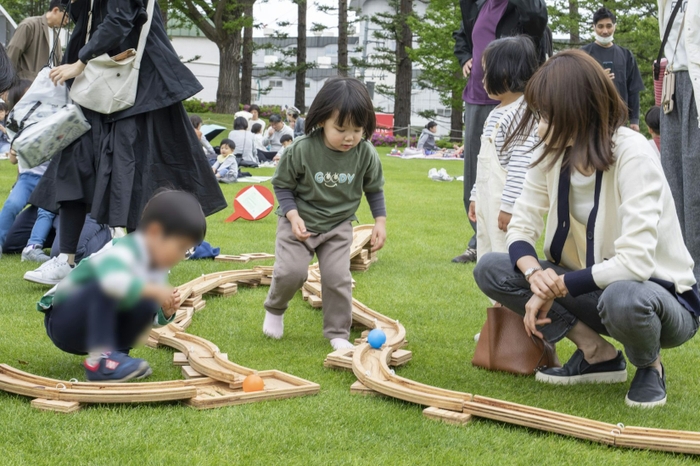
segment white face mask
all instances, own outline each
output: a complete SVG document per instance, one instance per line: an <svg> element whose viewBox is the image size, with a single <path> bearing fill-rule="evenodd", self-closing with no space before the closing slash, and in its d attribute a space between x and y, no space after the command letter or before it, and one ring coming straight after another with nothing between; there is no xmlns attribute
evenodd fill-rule
<svg viewBox="0 0 700 466"><path fill-rule="evenodd" d="M607 45L612 43L614 39L614 35L609 35L611 36L605 37L601 36L596 33L595 32L595 36L596 42L597 42L602 45Z"/></svg>

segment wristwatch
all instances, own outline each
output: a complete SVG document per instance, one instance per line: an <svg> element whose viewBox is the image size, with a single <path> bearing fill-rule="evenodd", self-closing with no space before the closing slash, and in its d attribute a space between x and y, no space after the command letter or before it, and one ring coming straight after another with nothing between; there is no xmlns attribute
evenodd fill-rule
<svg viewBox="0 0 700 466"><path fill-rule="evenodd" d="M524 274L525 279L529 282L530 278L538 271L543 271L543 268L541 267L534 267L527 269Z"/></svg>

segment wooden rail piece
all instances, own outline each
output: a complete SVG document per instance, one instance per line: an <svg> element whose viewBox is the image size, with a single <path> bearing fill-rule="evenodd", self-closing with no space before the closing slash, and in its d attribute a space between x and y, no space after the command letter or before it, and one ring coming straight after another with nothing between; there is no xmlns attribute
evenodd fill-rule
<svg viewBox="0 0 700 466"><path fill-rule="evenodd" d="M354 227L353 232L353 243L351 249L350 255L351 259L355 257L360 254L365 247L369 244L374 225L361 225Z"/></svg>
<svg viewBox="0 0 700 466"><path fill-rule="evenodd" d="M56 400L83 403L129 403L169 401L190 399L197 395L196 388L186 385L184 381L118 384L102 384L64 381L42 377L24 372L4 364L0 364L0 389L8 392L39 399Z"/></svg>
<svg viewBox="0 0 700 466"><path fill-rule="evenodd" d="M423 410L423 415L428 418L455 425L464 425L470 422L472 418L472 416L468 414L451 411L433 407L429 407Z"/></svg>
<svg viewBox="0 0 700 466"><path fill-rule="evenodd" d="M245 253L247 254L235 255L220 255L215 257L214 261L224 262L228 262L247 263L251 261L266 260L270 260L275 259L274 254L264 253Z"/></svg>
<svg viewBox="0 0 700 466"><path fill-rule="evenodd" d="M31 401L31 406L39 410L59 412L65 414L75 412L81 409L80 403L73 401L65 401L36 398Z"/></svg>

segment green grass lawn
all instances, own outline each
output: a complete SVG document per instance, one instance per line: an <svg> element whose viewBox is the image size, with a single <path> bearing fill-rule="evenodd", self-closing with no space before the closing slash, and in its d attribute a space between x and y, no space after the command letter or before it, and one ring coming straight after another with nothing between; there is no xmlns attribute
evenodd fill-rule
<svg viewBox="0 0 700 466"><path fill-rule="evenodd" d="M28 398L0 392L0 465L60 465L64 464L123 465L185 464L190 465L289 464L297 465L408 464L450 465L455 464L691 464L697 460L688 456L619 449L481 419L461 428L424 419L419 406L387 398L350 396L349 387L355 380L353 373L325 369L322 364L331 347L322 336L322 315L296 296L286 317L285 337L279 342L264 338L261 331L266 287L242 290L233 298L209 298L206 310L197 314L188 332L213 341L233 361L255 369L278 369L321 384L320 395L203 411L198 411L176 403L127 406L88 406L69 416L31 409ZM698 430L700 381L697 361L700 345L697 339L680 348L663 352L668 373L669 401L665 408L647 411L633 410L623 405L627 385L559 387L538 384L533 379L477 370L470 365L475 345L473 335L480 330L488 302L473 283L473 265L452 264L449 259L461 252L470 233L462 203L462 182L433 182L426 177L429 168L443 166L455 176L462 168L461 162L408 161L382 157L386 174L388 242L378 261L367 273L356 273L356 298L373 308L404 323L414 360L396 371L402 376L435 386L493 397L608 422L675 429ZM33 309L44 289L21 280L24 272L33 267L14 256L4 256L0 262L0 361L39 375L62 379L83 378L79 357L62 353L51 344L43 329L43 316ZM275 216L253 223L223 223L231 209L210 217L208 240L228 254L251 252L274 252ZM171 364L173 350L140 348L133 353L148 360L154 368L153 381L180 378L180 370ZM182 263L172 271L171 282L177 285L202 274L237 267L208 261ZM5 198L15 176L15 168L3 160L0 164L0 200ZM565 361L575 349L570 343L559 344L559 356ZM244 184L223 187L229 201ZM363 222L372 222L365 202L358 215ZM266 175L273 171L260 169L253 174Z"/></svg>

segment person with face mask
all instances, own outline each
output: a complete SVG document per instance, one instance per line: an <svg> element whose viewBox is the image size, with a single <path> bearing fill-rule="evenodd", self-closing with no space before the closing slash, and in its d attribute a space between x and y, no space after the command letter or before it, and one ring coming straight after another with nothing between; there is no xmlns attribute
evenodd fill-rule
<svg viewBox="0 0 700 466"><path fill-rule="evenodd" d="M639 92L645 89L636 60L630 51L614 43L614 35L616 28L616 18L613 12L604 7L602 7L593 14L593 28L595 41L581 48L601 64L615 84L623 100L627 104L629 111L629 125L632 130L639 131L640 105Z"/></svg>

